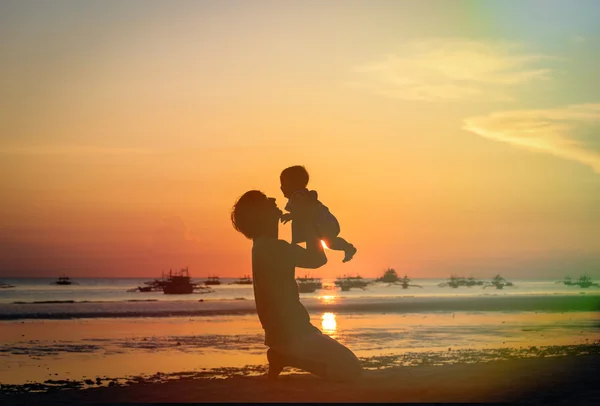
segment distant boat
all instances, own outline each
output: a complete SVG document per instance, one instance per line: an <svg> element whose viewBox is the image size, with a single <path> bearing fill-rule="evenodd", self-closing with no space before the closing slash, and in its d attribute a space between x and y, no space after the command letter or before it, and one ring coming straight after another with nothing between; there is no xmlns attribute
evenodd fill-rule
<svg viewBox="0 0 600 406"><path fill-rule="evenodd" d="M245 275L245 276L234 281L229 284L251 285L253 282L249 275Z"/></svg>
<svg viewBox="0 0 600 406"><path fill-rule="evenodd" d="M586 275L582 275L577 281L572 281L572 280L569 276L565 277L564 282L563 280L564 285L571 286L577 286L581 288L598 287L600 286L598 283L596 283L592 282L592 280L590 276Z"/></svg>
<svg viewBox="0 0 600 406"><path fill-rule="evenodd" d="M514 287L513 283L508 281L503 277L501 275L497 274L488 285L484 286L484 288L491 287L495 287L495 288L500 290L504 288L505 287Z"/></svg>
<svg viewBox="0 0 600 406"><path fill-rule="evenodd" d="M297 277L296 280L298 285L298 289L299 293L313 293L318 289L322 289L322 283L319 278L315 278L309 277L305 275L304 277Z"/></svg>
<svg viewBox="0 0 600 406"><path fill-rule="evenodd" d="M221 283L220 278L217 276L209 276L207 280L204 281L204 284L209 285L220 285Z"/></svg>
<svg viewBox="0 0 600 406"><path fill-rule="evenodd" d="M14 285L6 284L2 282L0 282L0 288L11 288L15 287Z"/></svg>
<svg viewBox="0 0 600 406"><path fill-rule="evenodd" d="M194 283L191 278L187 267L177 271L170 270L168 274L163 273L162 278L151 281L145 282L145 286L139 286L136 288L128 290L128 292L159 292L161 291L165 294L180 294L203 293L212 293L214 291L204 284L200 283Z"/></svg>
<svg viewBox="0 0 600 406"><path fill-rule="evenodd" d="M375 282L394 283L398 281L398 276L396 272L393 268L388 268L382 277L375 279Z"/></svg>
<svg viewBox="0 0 600 406"><path fill-rule="evenodd" d="M368 284L368 282L364 281L362 277L358 275L354 277L345 275L340 278L338 277L334 283L336 286L340 287L342 291L348 291L352 288L359 288L364 290Z"/></svg>
<svg viewBox="0 0 600 406"><path fill-rule="evenodd" d="M476 286L481 286L485 283L482 281L476 280L472 277L467 278L454 275L451 275L449 279L445 282L438 284L439 287L446 287L457 288L463 286L469 287Z"/></svg>
<svg viewBox="0 0 600 406"><path fill-rule="evenodd" d="M67 276L65 275L61 275L55 282L56 285L69 285L73 284L72 280Z"/></svg>

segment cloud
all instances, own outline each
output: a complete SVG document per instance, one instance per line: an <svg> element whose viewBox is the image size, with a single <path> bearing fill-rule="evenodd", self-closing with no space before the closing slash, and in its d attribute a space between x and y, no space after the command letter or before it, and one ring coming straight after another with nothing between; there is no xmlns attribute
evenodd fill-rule
<svg viewBox="0 0 600 406"><path fill-rule="evenodd" d="M133 148L111 147L84 146L74 145L69 145L67 146L0 146L0 155L22 155L31 156L54 155L74 155L83 156L106 155L146 155L156 153L153 150L145 148Z"/></svg>
<svg viewBox="0 0 600 406"><path fill-rule="evenodd" d="M504 41L488 42L464 39L433 39L408 43L397 53L387 55L384 59L353 69L361 78L348 83L351 86L363 88L384 96L406 100L435 101L509 101L513 99L508 91L522 85L538 81L546 81L550 79L552 70L547 67L535 67L541 62L556 58L540 54L526 52L521 44Z"/></svg>
<svg viewBox="0 0 600 406"><path fill-rule="evenodd" d="M574 35L576 36L571 37L572 42L578 44L580 44L586 41L586 38L578 35Z"/></svg>
<svg viewBox="0 0 600 406"><path fill-rule="evenodd" d="M486 116L471 117L464 120L464 129L484 137L494 140L508 143L514 146L554 155L566 159L576 161L589 166L600 175L600 104L579 104L560 108L533 110L511 111L493 113Z"/></svg>

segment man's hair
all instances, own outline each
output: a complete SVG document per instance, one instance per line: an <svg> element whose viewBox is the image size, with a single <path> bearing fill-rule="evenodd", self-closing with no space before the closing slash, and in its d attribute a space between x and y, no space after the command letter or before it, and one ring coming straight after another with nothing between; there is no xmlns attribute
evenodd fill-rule
<svg viewBox="0 0 600 406"><path fill-rule="evenodd" d="M240 232L249 239L252 239L259 236L263 227L261 212L265 206L267 199L265 194L257 190L250 190L241 196L234 205L231 214L231 219L234 229Z"/></svg>
<svg viewBox="0 0 600 406"><path fill-rule="evenodd" d="M309 179L309 175L307 171L304 166L296 165L297 166L292 166L285 169L281 172L280 179L281 183L285 182L299 188L304 188L308 185Z"/></svg>

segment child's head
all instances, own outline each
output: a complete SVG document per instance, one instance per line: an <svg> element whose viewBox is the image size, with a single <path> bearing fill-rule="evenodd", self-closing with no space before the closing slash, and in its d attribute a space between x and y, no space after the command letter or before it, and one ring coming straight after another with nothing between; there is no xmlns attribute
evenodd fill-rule
<svg viewBox="0 0 600 406"><path fill-rule="evenodd" d="M295 191L303 189L307 186L309 179L309 175L307 171L304 166L296 165L287 168L283 170L280 176L281 189L285 197L289 198Z"/></svg>

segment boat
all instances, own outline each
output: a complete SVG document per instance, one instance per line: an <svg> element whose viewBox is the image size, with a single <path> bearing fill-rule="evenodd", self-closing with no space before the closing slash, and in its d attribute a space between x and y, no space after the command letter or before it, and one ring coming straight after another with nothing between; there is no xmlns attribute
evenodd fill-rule
<svg viewBox="0 0 600 406"><path fill-rule="evenodd" d="M220 285L221 283L220 278L217 276L209 276L207 280L204 281L204 284L207 285Z"/></svg>
<svg viewBox="0 0 600 406"><path fill-rule="evenodd" d="M55 282L56 285L69 285L73 284L72 280L67 276L66 275L62 275L58 277L58 278Z"/></svg>
<svg viewBox="0 0 600 406"><path fill-rule="evenodd" d="M600 285L597 283L592 282L592 280L590 276L586 275L582 275L577 281L572 281L572 280L569 276L565 277L564 282L563 280L564 285L571 286L577 286L581 288L598 287L600 287Z"/></svg>
<svg viewBox="0 0 600 406"><path fill-rule="evenodd" d="M8 284L1 282L0 283L0 288L12 288L16 286Z"/></svg>
<svg viewBox="0 0 600 406"><path fill-rule="evenodd" d="M394 283L398 281L398 276L396 272L393 268L388 268L384 273L382 277L375 279L375 282Z"/></svg>
<svg viewBox="0 0 600 406"><path fill-rule="evenodd" d="M244 277L240 278L235 281L234 281L229 284L251 285L253 282L249 275L245 275Z"/></svg>
<svg viewBox="0 0 600 406"><path fill-rule="evenodd" d="M451 275L449 279L445 282L438 284L439 287L446 287L457 288L463 286L469 287L476 286L480 286L484 285L484 282L476 279L472 277L464 278L466 277L460 277L455 275Z"/></svg>
<svg viewBox="0 0 600 406"><path fill-rule="evenodd" d="M202 283L197 283L193 282L189 274L188 268L187 267L177 271L169 270L168 274L163 273L162 278L143 283L147 286L139 286L136 288L128 290L128 292L158 292L162 291L165 294L180 294L203 293L210 293L214 292L211 288Z"/></svg>
<svg viewBox="0 0 600 406"><path fill-rule="evenodd" d="M504 288L505 287L514 287L513 283L508 281L503 277L501 275L497 274L488 285L484 286L484 288L491 287L495 287L495 288L500 290Z"/></svg>
<svg viewBox="0 0 600 406"><path fill-rule="evenodd" d="M299 293L313 293L318 289L322 289L322 283L320 279L316 278L309 277L305 275L304 277L297 277L296 280L298 285L298 289Z"/></svg>
<svg viewBox="0 0 600 406"><path fill-rule="evenodd" d="M342 291L348 291L352 288L359 288L364 290L368 284L368 282L364 281L362 277L358 275L354 277L345 275L340 278L338 277L334 283L336 286L340 287Z"/></svg>

